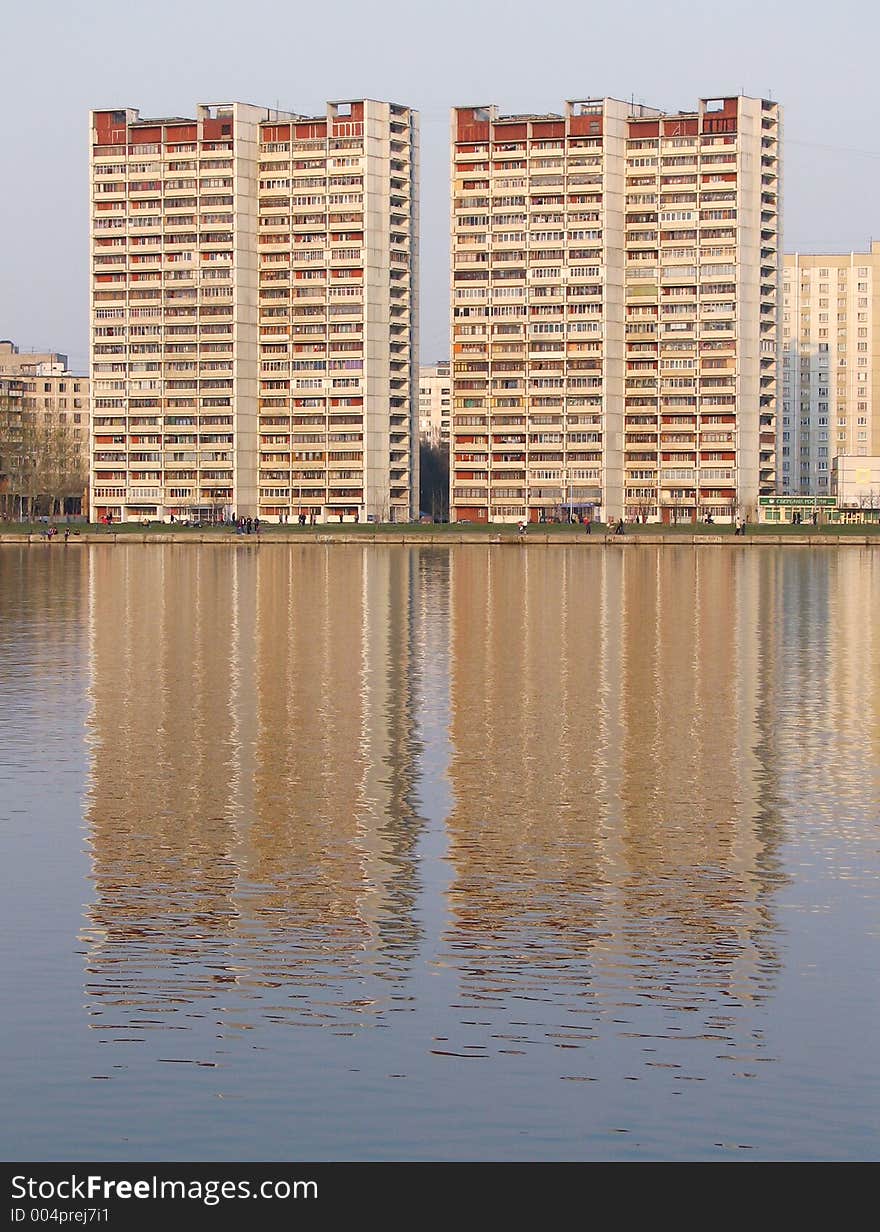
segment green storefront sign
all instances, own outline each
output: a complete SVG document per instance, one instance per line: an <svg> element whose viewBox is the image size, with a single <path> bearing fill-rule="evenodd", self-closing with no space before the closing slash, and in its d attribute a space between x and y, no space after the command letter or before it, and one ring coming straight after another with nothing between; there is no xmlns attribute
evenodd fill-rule
<svg viewBox="0 0 880 1232"><path fill-rule="evenodd" d="M778 496L759 497L759 505L763 507L780 508L825 508L832 509L836 507L836 498L819 496L815 497L803 496L782 497Z"/></svg>

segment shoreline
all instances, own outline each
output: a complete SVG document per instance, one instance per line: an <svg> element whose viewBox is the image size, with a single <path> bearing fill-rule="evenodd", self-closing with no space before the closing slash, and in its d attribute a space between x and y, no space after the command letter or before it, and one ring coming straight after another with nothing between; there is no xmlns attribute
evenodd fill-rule
<svg viewBox="0 0 880 1232"><path fill-rule="evenodd" d="M700 534L633 532L622 536L604 533L531 532L523 537L512 533L439 532L340 532L314 531L288 533L275 531L249 536L213 531L145 532L86 532L71 536L65 544L62 533L50 541L40 532L0 532L0 546L29 544L52 548L82 545L167 544L250 546L309 544L440 546L451 547L461 545L568 547L630 546L727 546L732 548L757 546L826 547L880 547L880 535L858 533L799 535L758 532L741 536L730 534Z"/></svg>

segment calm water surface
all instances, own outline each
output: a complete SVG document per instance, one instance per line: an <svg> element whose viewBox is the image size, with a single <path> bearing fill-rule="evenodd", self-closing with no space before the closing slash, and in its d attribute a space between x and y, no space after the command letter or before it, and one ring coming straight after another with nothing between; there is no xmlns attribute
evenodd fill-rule
<svg viewBox="0 0 880 1232"><path fill-rule="evenodd" d="M60 546L0 549L0 811L5 1029L0 1054L5 1103L0 1151L6 1159L326 1159L873 1158L878 1154L880 893L880 555L868 549L558 548L291 546Z"/></svg>

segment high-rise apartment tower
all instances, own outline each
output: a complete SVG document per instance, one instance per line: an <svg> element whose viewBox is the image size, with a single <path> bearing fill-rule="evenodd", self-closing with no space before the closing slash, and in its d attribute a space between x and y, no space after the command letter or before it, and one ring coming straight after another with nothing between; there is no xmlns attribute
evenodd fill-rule
<svg viewBox="0 0 880 1232"><path fill-rule="evenodd" d="M418 130L416 113L406 107L370 100L328 104L326 115L261 124L259 156L260 421L260 517L274 518L313 514L320 520L366 518L378 521L407 521L418 513L418 209Z"/></svg>
<svg viewBox="0 0 880 1232"><path fill-rule="evenodd" d="M321 521L334 518L406 519L417 497L416 367L417 122L410 109L366 101L329 104L325 115L314 119L238 103L197 107L195 118L141 119L137 110L96 111L91 114L92 509L125 520L172 516L216 519L234 513L279 519L304 507Z"/></svg>
<svg viewBox="0 0 880 1232"><path fill-rule="evenodd" d="M562 115L499 115L496 108L456 108L452 118L452 316L453 380L452 517L459 520L537 520L574 515L672 522L755 514L759 495L774 492L779 238L780 115L777 103L734 97L702 100L695 111L673 115L607 98L568 103Z"/></svg>
<svg viewBox="0 0 880 1232"><path fill-rule="evenodd" d="M783 312L782 335L783 359L782 421L778 439L780 490L785 495L831 495L832 462L835 456L880 456L880 242L874 241L870 251L845 254L785 254L783 266Z"/></svg>

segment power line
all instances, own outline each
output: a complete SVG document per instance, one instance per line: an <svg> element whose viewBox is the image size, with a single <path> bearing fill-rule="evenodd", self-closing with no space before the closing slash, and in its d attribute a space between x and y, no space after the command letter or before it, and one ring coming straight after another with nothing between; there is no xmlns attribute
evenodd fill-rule
<svg viewBox="0 0 880 1232"><path fill-rule="evenodd" d="M857 155L876 159L880 159L880 151L874 151L866 150L850 147L844 147L830 144L816 143L788 137L784 137L784 143L819 149L829 150Z"/></svg>

